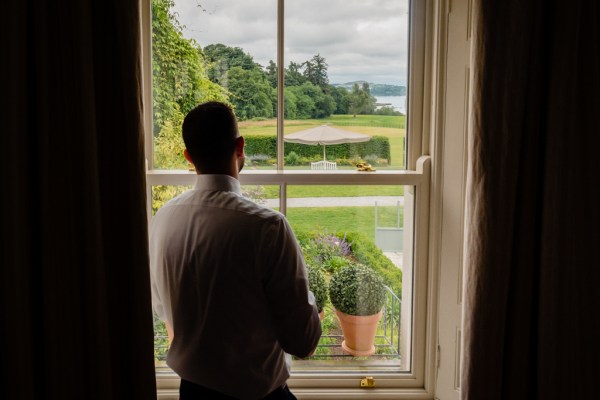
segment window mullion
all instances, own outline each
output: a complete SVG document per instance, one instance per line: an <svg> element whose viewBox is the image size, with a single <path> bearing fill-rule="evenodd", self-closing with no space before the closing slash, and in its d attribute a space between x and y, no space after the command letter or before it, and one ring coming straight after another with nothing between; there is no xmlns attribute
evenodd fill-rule
<svg viewBox="0 0 600 400"><path fill-rule="evenodd" d="M284 142L283 138L284 132L284 81L285 77L284 54L284 0L278 0L277 27L277 112L277 170L282 171L284 167ZM286 216L287 211L287 185L283 182L280 186L279 210Z"/></svg>
<svg viewBox="0 0 600 400"><path fill-rule="evenodd" d="M285 75L284 56L284 0L278 0L277 27L277 103L277 170L283 170L284 164L284 143L283 139L284 127L284 79ZM285 204L282 203L280 209L285 211Z"/></svg>

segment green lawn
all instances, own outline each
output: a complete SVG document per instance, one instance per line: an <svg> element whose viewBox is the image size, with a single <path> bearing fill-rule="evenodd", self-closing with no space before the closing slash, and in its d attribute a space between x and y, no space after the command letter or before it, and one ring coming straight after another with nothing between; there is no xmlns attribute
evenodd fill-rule
<svg viewBox="0 0 600 400"><path fill-rule="evenodd" d="M287 218L294 230L299 231L344 232L348 232L352 231L361 232L372 240L374 240L375 217L375 207L312 207L310 208L288 208L287 213ZM395 227L397 222L397 208L392 206L378 207L378 225L381 227ZM403 210L401 207L400 212L400 226L403 226Z"/></svg>
<svg viewBox="0 0 600 400"><path fill-rule="evenodd" d="M333 115L328 118L320 121L326 121L330 123L342 126L346 125L380 127L398 128L405 129L405 116L395 116L373 115L358 115L355 117L351 115Z"/></svg>
<svg viewBox="0 0 600 400"><path fill-rule="evenodd" d="M288 186L287 191L288 198L323 197L344 197L367 196L403 196L404 186L374 186L370 185L356 186L310 185L296 185L294 186ZM278 186L264 186L264 190L265 198L279 198L279 190Z"/></svg>
<svg viewBox="0 0 600 400"><path fill-rule="evenodd" d="M330 124L339 126L350 127L388 128L405 131L405 116L360 115L354 117L351 115L333 115L328 118L320 119L294 120L287 120L284 122L285 128L285 133L291 133L323 124ZM267 135L276 135L277 122L275 118L261 121L243 121L239 122L239 129L242 134Z"/></svg>

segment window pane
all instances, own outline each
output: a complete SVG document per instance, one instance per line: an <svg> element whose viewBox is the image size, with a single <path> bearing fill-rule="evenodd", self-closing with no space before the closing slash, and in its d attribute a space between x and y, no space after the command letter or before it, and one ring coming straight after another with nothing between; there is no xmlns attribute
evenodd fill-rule
<svg viewBox="0 0 600 400"><path fill-rule="evenodd" d="M188 169L188 164L182 156L184 146L181 137L181 124L186 114L197 104L211 100L225 101L232 105L238 118L241 134L246 137L248 158L257 169L272 169L276 163L276 122L275 117L277 98L275 68L277 35L276 22L277 9L274 1L262 1L204 0L200 2L193 0L152 0L153 10L153 87L154 109L154 169Z"/></svg>
<svg viewBox="0 0 600 400"><path fill-rule="evenodd" d="M374 2L359 0L330 1L312 0L291 0L286 2L285 29L285 166L290 169L354 169L359 162L365 162L377 169L404 169L405 165L407 68L408 0L386 0Z"/></svg>
<svg viewBox="0 0 600 400"><path fill-rule="evenodd" d="M402 293L413 293L410 289L412 272L412 241L404 238L412 235L412 205L405 204L404 190L411 191L413 187L391 186L288 186L287 216L300 242L309 271L309 276L316 275L310 280L316 298L321 289L315 276L321 274L328 286L328 300L324 301L323 335L315 355L307 360L296 360L293 365L295 370L343 370L367 367L377 370L406 371L410 355L410 333L412 321L409 305L412 299L403 297ZM366 347L347 345L351 338L347 328L343 327L341 322L345 317L335 310L353 314L375 314L382 311L373 331L374 337L368 340L366 334L358 336L367 341ZM355 281L350 278L372 274L378 277ZM382 280L383 287L367 285L370 280ZM356 291L347 291L354 284ZM410 277L404 282L403 275Z"/></svg>
<svg viewBox="0 0 600 400"><path fill-rule="evenodd" d="M295 371L350 370L367 367L372 370L399 371L408 371L411 344L412 306L412 257L413 195L413 187L390 185L386 186L287 186L287 216L301 246L305 260L310 269L311 282L315 282L313 275L321 273L325 284L320 290L311 283L316 296L320 299L319 293L325 293L323 307L323 335L315 353L310 359L294 361L293 367ZM353 356L341 345L347 338L333 304L331 282L340 270L357 264L362 265L382 279L384 286L381 302L382 315L377 324L372 344L376 351L371 355ZM274 185L242 185L244 195L263 205L275 209L279 209L279 187ZM191 188L190 186L152 186L154 212L171 198ZM164 324L155 317L155 360L158 366L164 366L168 345ZM358 308L365 308L367 302L359 295Z"/></svg>

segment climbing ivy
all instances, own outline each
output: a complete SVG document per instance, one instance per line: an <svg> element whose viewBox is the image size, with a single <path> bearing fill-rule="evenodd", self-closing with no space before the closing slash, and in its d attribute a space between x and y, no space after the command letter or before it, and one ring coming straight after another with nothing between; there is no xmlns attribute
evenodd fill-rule
<svg viewBox="0 0 600 400"><path fill-rule="evenodd" d="M188 39L183 36L182 27L172 10L174 4L173 0L152 0L152 47L153 69L153 112L155 147L155 168L187 168L187 163L182 155L184 147L181 135L181 124L185 115L198 104L206 101L215 100L228 102L229 94L226 89L209 80L207 74L207 66L199 46L193 39Z"/></svg>

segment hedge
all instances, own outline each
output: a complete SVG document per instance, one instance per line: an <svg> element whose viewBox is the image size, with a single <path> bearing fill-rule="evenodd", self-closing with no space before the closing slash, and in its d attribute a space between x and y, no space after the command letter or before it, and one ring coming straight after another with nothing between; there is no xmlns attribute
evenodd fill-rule
<svg viewBox="0 0 600 400"><path fill-rule="evenodd" d="M375 155L379 158L386 159L391 163L391 159L389 139L384 136L372 136L370 141L359 143L350 143L331 145L327 145L326 150L327 157L331 159L350 159L363 158L370 155ZM276 136L252 135L244 135L245 143L245 153L248 155L256 155L260 154L269 156L271 158L276 158L277 149L276 140ZM312 158L323 154L323 145L308 145L293 143L285 143L284 157L293 151L300 157Z"/></svg>
<svg viewBox="0 0 600 400"><path fill-rule="evenodd" d="M362 233L358 232L346 232L346 239L351 245L352 252L357 261L372 268L381 275L387 285L392 289L395 294L401 298L402 290L402 271L392 263L375 244L372 240Z"/></svg>

